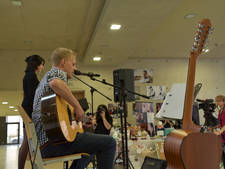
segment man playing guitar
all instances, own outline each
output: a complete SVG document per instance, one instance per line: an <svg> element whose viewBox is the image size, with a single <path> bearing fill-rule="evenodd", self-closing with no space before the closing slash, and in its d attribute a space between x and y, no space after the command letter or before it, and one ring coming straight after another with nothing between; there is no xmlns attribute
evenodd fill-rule
<svg viewBox="0 0 225 169"><path fill-rule="evenodd" d="M48 138L45 130L42 124L41 119L41 98L46 95L50 93L58 95L68 102L74 109L76 114L76 120L81 121L83 117L84 113L78 101L73 95L67 85L67 79L71 79L73 74L76 67L76 54L72 50L64 48L58 48L53 51L51 58L53 67L45 75L41 81L36 91L34 100L32 118L33 122L34 122L39 143L43 148L41 151L42 157L46 158L72 154L81 153L96 154L97 160L98 169L113 169L113 161L116 147L116 143L114 139L110 136L87 133L78 133L74 141L70 142L65 141L62 143L51 143ZM74 160L70 168L71 169L83 169L87 164L90 159L86 158L87 159Z"/></svg>

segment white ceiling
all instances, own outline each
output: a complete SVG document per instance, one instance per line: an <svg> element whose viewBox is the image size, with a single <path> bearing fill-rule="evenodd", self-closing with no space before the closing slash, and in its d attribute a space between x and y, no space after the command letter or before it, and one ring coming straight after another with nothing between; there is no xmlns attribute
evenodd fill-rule
<svg viewBox="0 0 225 169"><path fill-rule="evenodd" d="M225 25L223 21L225 20L225 1L221 0L212 1L212 0L165 0L132 0L126 1L112 0L110 4L105 12L93 38L86 56L85 62L92 63L91 58L94 55L102 55L103 60L102 63L107 64L116 64L119 62L125 62L130 59L149 58L179 58L188 57L193 42L193 38L196 31L198 22L205 18L209 18L215 28L213 33L209 37L208 47L212 51L204 57L221 57L225 58L225 55L221 55L225 52L223 45L225 44ZM122 25L122 29L117 32L108 30L111 23L119 23ZM184 16L190 13L195 13L197 17L190 19L185 19ZM220 56L216 51L220 51Z"/></svg>
<svg viewBox="0 0 225 169"><path fill-rule="evenodd" d="M46 71L50 66L48 58L52 50L58 47L66 47L76 50L79 54L78 59L79 63L87 65L112 65L134 60L153 58L185 58L189 56L190 51L198 22L204 18L209 18L214 26L214 32L210 35L208 47L210 52L201 56L203 58L225 58L225 0L121 0L53 0L22 0L22 7L13 6L10 0L0 0L0 26L0 74L2 81L0 86L0 90L22 90L22 80L25 67L24 58L32 54L39 54L46 59ZM119 31L110 31L110 25L114 23L123 25ZM101 63L94 63L91 57L98 55L102 57ZM196 17L189 19L185 19L184 16L190 13L195 13Z"/></svg>

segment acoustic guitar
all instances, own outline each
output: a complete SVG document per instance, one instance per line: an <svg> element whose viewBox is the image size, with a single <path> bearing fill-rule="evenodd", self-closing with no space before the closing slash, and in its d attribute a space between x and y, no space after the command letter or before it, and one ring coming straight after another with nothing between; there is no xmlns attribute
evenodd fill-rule
<svg viewBox="0 0 225 169"><path fill-rule="evenodd" d="M70 142L74 141L77 135L77 133L83 133L82 122L80 122L76 121L74 110L72 106L66 101L63 98L56 94L52 94L41 98L41 121L44 129L45 129L48 139L52 142L63 141L67 140L66 141Z"/></svg>
<svg viewBox="0 0 225 169"><path fill-rule="evenodd" d="M187 79L185 99L184 107L183 120L183 125L181 130L175 130L168 135L165 141L164 147L165 155L167 162L167 169L219 169L221 159L222 151L222 145L220 137L212 133L204 133L200 132L201 126L195 125L192 120L192 110L194 98L194 88L196 65L197 57L201 54L204 44L210 29L211 29L211 24L209 19L203 19L199 24L197 32L190 56L189 61L188 75Z"/></svg>

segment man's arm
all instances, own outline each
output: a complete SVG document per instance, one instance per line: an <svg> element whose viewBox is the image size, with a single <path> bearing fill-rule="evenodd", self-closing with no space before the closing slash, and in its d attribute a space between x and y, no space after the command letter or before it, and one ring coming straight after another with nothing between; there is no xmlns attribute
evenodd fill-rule
<svg viewBox="0 0 225 169"><path fill-rule="evenodd" d="M79 103L77 99L75 98L65 82L61 80L56 78L56 79L51 80L49 83L49 85L54 92L59 95L63 98L72 106L73 106L76 113L76 119L80 121L81 121L84 114L84 112Z"/></svg>

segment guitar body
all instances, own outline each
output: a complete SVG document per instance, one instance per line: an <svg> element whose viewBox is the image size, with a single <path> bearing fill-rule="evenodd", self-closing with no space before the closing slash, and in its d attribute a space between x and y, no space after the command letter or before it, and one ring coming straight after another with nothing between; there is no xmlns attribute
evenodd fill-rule
<svg viewBox="0 0 225 169"><path fill-rule="evenodd" d="M221 159L222 151L222 147L221 138L215 134L209 133L191 132L183 130L175 130L168 135L165 142L165 154L167 162L167 169L219 169Z"/></svg>
<svg viewBox="0 0 225 169"><path fill-rule="evenodd" d="M41 100L41 118L42 124L46 132L47 136L50 141L61 141L65 140L69 142L71 142L75 140L77 133L83 133L83 130L81 122L76 122L75 120L71 120L74 119L73 111L74 113L73 107L68 103L61 97L55 94L54 94L43 97ZM72 123L74 124L72 127Z"/></svg>
<svg viewBox="0 0 225 169"><path fill-rule="evenodd" d="M219 169L221 159L222 155L222 145L220 137L212 133L201 133L200 130L201 127L194 124L192 120L192 111L194 99L194 87L195 81L196 63L198 55L202 52L203 47L208 34L211 27L210 19L203 19L200 23L195 37L195 41L192 49L191 56L189 62L187 82L186 89L184 106L182 130L175 130L167 136L165 141L164 148L165 155L167 162L167 169Z"/></svg>

